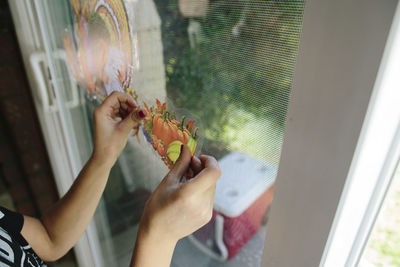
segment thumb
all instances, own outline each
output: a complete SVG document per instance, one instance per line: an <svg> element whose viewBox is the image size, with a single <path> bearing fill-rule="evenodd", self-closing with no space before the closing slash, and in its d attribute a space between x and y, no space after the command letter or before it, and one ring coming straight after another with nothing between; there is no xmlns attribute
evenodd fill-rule
<svg viewBox="0 0 400 267"><path fill-rule="evenodd" d="M172 169L168 174L169 180L174 181L180 181L182 177L186 172L188 168L191 161L191 154L189 149L186 145L182 144L181 146L181 150L180 155Z"/></svg>
<svg viewBox="0 0 400 267"><path fill-rule="evenodd" d="M124 131L128 132L139 125L141 120L145 118L146 114L147 113L143 110L139 109L135 109L120 122L120 126Z"/></svg>

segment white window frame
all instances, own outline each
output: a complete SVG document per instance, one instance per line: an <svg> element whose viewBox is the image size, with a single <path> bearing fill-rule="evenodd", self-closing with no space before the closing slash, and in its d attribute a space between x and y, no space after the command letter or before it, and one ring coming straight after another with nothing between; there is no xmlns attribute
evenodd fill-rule
<svg viewBox="0 0 400 267"><path fill-rule="evenodd" d="M42 34L39 25L43 23L44 17L36 14L37 6L41 5L41 1L21 0L9 0L9 4L21 52L28 78L30 84L35 105L45 142L56 184L59 195L64 195L71 186L79 171L76 164L77 160L71 157L71 142L64 133L66 128L65 119L60 112L48 113L43 105L39 102L41 89L38 85L35 70L30 61L33 55L42 55L46 58L49 65L50 72L54 73L54 68L51 64L51 60L48 60L49 54L45 38ZM75 255L77 259L78 265L83 267L100 266L101 257L98 246L95 224L91 222L85 232L74 247ZM62 99L57 97L58 105L62 105L58 99ZM55 87L55 92L59 94L59 90Z"/></svg>
<svg viewBox="0 0 400 267"><path fill-rule="evenodd" d="M309 0L305 6L302 31L284 141L273 204L266 236L262 265L278 267L291 266L325 266L330 267L357 266L368 236L399 157L399 135L400 103L399 8L397 1L374 1L370 0L344 1L327 1ZM392 23L397 5L397 13Z"/></svg>
<svg viewBox="0 0 400 267"><path fill-rule="evenodd" d="M355 153L336 214L321 264L321 266L359 266L361 257L370 233L390 184L395 174L400 156L400 3L396 12L382 59L363 127L359 139Z"/></svg>

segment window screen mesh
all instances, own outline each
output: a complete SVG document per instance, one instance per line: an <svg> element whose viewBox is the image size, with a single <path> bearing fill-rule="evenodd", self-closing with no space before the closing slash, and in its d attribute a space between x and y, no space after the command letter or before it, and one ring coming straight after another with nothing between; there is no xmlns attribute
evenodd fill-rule
<svg viewBox="0 0 400 267"><path fill-rule="evenodd" d="M129 18L130 27L140 65L132 77L135 90L164 97L166 88L168 99L178 108L185 108L200 118L204 137L202 153L215 156L219 162L224 176L218 181L212 221L193 235L178 242L171 265L175 267L220 266L228 267L259 266L263 247L269 206L272 200L274 181L279 160L287 110L302 20L304 1L236 0L85 0L63 1L41 0L49 21L45 33L54 43L54 53L63 48L61 40L65 28L73 31L75 22L71 2L80 3L84 6L116 2L123 3ZM146 200L167 172L165 165L152 154L152 147L145 142L139 143L132 137L111 173L108 184L94 218L101 259L103 266L128 266L131 257L139 220ZM79 106L61 111L66 113L72 141L77 142L80 152L91 153L90 138L84 138L88 131L94 107L98 104L87 97L79 97ZM68 79L69 75L65 67L59 67L59 80ZM71 83L67 81L62 89L68 92Z"/></svg>
<svg viewBox="0 0 400 267"><path fill-rule="evenodd" d="M277 165L279 159L288 102L302 21L303 1L196 1L190 0L172 1L156 0L156 6L162 20L162 37L168 97L173 100L177 106L186 108L201 118L205 129L205 141L203 151L220 157L230 151L237 150ZM204 2L205 8L200 2Z"/></svg>

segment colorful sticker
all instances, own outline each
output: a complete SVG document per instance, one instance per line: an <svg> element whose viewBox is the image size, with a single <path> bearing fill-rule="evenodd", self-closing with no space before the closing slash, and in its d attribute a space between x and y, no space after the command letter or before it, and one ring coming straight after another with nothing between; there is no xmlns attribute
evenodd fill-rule
<svg viewBox="0 0 400 267"><path fill-rule="evenodd" d="M71 5L75 16L74 35L67 32L63 35L63 42L67 57L67 61L73 76L78 83L85 86L88 94L96 94L103 98L115 91L125 92L136 98L134 90L129 88L130 86L134 63L134 48L132 41L128 17L122 0L93 0L89 1L71 0Z"/></svg>
<svg viewBox="0 0 400 267"><path fill-rule="evenodd" d="M175 113L168 110L166 102L162 103L157 99L155 107L149 107L145 102L144 104L147 114L144 120L143 132L146 137L147 141L151 143L153 147L157 152L165 164L171 169L173 165L179 157L182 144L187 144L192 156L194 155L198 142L198 126L195 126L195 120L189 120L185 121L185 115L178 119L175 114Z"/></svg>
<svg viewBox="0 0 400 267"><path fill-rule="evenodd" d="M103 99L114 91L124 92L137 99L136 91L131 88L133 68L135 64L135 47L133 43L128 17L123 0L70 0L75 19L73 34L66 31L62 37L68 63L71 74L78 83L86 88L88 94L97 95ZM193 156L198 145L198 126L195 126L195 120L185 120L185 115L178 119L172 109L168 110L166 104L156 100L155 106L151 107L147 103L143 102L147 112L143 127L143 132L147 140L157 152L163 161L170 169L179 157L182 144L186 144ZM134 129L134 135L138 138L138 129Z"/></svg>

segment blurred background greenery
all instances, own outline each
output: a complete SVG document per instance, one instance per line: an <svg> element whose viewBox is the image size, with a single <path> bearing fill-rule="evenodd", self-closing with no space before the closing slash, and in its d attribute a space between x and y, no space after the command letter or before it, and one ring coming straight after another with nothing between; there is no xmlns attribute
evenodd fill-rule
<svg viewBox="0 0 400 267"><path fill-rule="evenodd" d="M378 267L400 267L400 188L400 166L399 164L396 172L395 172L393 180L390 186L384 202L378 216L374 227L369 238L369 240L363 256L367 261Z"/></svg>
<svg viewBox="0 0 400 267"><path fill-rule="evenodd" d="M178 0L156 0L155 2L162 21L162 36L164 52L164 62L166 67L167 93L176 106L187 109L201 119L204 138L203 152L211 153L219 158L229 151L238 150L258 158L277 164L279 159L288 102L297 52L304 2L302 1L251 0L210 1L206 16L194 18L186 18L179 12Z"/></svg>

